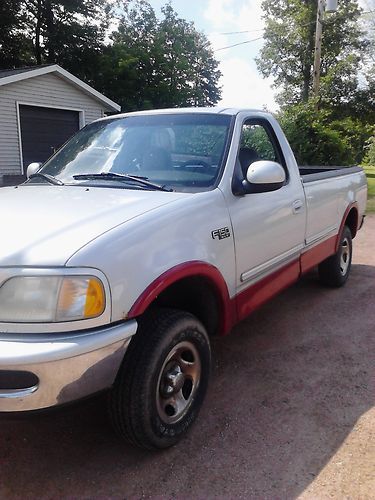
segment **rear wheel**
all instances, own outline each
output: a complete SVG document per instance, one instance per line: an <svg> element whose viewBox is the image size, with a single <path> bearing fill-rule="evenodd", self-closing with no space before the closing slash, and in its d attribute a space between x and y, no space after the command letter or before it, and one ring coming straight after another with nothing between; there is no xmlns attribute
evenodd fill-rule
<svg viewBox="0 0 375 500"><path fill-rule="evenodd" d="M187 432L197 416L205 395L208 383L210 368L210 346L208 337L204 327L193 315L181 311L160 309L149 313L139 321L139 329L131 341L122 366L110 395L110 415L115 430L128 441L143 448L152 449L165 448L173 445Z"/></svg>
<svg viewBox="0 0 375 500"><path fill-rule="evenodd" d="M345 225L341 236L339 248L336 254L335 254L324 261L319 265L319 276L322 283L331 287L342 287L346 282L350 273L352 257L352 237L350 229Z"/></svg>

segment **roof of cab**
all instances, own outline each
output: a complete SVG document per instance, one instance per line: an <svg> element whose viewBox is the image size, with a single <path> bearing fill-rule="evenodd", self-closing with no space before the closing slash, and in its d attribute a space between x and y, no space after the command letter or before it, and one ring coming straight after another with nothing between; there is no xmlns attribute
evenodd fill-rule
<svg viewBox="0 0 375 500"><path fill-rule="evenodd" d="M223 114L227 115L234 116L243 111L254 113L260 113L264 114L265 112L261 110L257 109L235 108L213 107L190 107L188 108L173 108L159 109L131 112L118 114L103 118L104 120L110 118L119 118L131 116L151 115L160 114L188 114L192 113L217 114Z"/></svg>

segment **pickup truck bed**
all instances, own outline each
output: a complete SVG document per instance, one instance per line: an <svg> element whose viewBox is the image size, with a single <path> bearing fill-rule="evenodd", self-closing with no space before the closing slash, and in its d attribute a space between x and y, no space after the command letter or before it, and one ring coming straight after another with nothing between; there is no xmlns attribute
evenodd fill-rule
<svg viewBox="0 0 375 500"><path fill-rule="evenodd" d="M304 183L312 182L313 181L327 179L340 176L347 175L354 173L362 173L362 168L355 166L299 166L299 171L302 179Z"/></svg>

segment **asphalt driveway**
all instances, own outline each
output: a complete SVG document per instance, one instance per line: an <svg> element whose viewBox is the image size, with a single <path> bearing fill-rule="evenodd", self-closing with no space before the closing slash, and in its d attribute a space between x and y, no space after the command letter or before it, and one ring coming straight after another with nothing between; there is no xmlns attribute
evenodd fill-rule
<svg viewBox="0 0 375 500"><path fill-rule="evenodd" d="M375 311L375 215L367 217L364 228L354 242L354 263L349 281L343 289L333 290L322 288L313 273L269 303L236 328L231 335L214 343L214 367L208 397L198 420L189 436L173 449L158 453L146 453L119 442L107 423L101 398L59 412L14 420L1 416L0 421L0 498L138 498L142 497L191 498L223 497L262 498L373 498L375 487L375 411L374 407Z"/></svg>

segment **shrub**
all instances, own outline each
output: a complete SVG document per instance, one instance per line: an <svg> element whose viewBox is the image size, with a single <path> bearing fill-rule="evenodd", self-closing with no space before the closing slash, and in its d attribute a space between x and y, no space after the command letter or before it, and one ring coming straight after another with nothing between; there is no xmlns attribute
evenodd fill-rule
<svg viewBox="0 0 375 500"><path fill-rule="evenodd" d="M302 165L351 165L362 162L365 144L371 133L371 127L357 119L349 117L338 120L333 118L331 111L326 109L316 110L312 101L290 106L279 113L278 118L294 152L298 163Z"/></svg>
<svg viewBox="0 0 375 500"><path fill-rule="evenodd" d="M374 129L374 133L366 143L366 144L365 148L366 152L363 163L366 165L370 165L375 166L375 131Z"/></svg>

